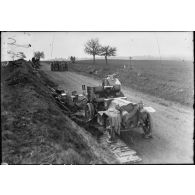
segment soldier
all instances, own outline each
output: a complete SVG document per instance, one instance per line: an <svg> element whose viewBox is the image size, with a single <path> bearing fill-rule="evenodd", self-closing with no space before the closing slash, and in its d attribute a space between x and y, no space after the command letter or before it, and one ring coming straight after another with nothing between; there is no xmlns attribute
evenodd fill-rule
<svg viewBox="0 0 195 195"><path fill-rule="evenodd" d="M51 62L51 71L53 71L53 62Z"/></svg>

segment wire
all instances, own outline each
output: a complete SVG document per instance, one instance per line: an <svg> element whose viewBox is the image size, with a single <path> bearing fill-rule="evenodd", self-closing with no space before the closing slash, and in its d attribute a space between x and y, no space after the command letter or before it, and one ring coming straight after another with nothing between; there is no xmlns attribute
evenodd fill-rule
<svg viewBox="0 0 195 195"><path fill-rule="evenodd" d="M31 46L31 44L16 44L16 39L12 37L10 37L8 38L9 42L7 42L7 44L12 46L26 48L30 48ZM8 50L7 53L8 54L12 55L13 60L15 57L24 58L25 54L22 52L15 52L11 50Z"/></svg>
<svg viewBox="0 0 195 195"><path fill-rule="evenodd" d="M27 44L23 45L19 44L16 44L16 40L13 38L7 38L9 39L13 41L13 42L8 43L6 44L17 46L15 47L20 47L27 48L31 47L31 44Z"/></svg>
<svg viewBox="0 0 195 195"><path fill-rule="evenodd" d="M51 50L51 59L52 57L53 52L53 48L54 38L55 34L53 34L53 38L51 46L52 47Z"/></svg>
<svg viewBox="0 0 195 195"><path fill-rule="evenodd" d="M18 52L16 53L12 51L7 51L7 53L13 55L13 57L23 57L23 52Z"/></svg>
<svg viewBox="0 0 195 195"><path fill-rule="evenodd" d="M160 48L157 35L154 33L157 43L159 55L160 57L160 63L162 66L162 62L161 55Z"/></svg>

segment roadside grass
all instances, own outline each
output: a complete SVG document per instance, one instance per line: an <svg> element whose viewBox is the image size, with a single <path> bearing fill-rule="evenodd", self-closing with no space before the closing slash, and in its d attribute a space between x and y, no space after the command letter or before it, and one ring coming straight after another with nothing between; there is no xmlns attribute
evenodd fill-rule
<svg viewBox="0 0 195 195"><path fill-rule="evenodd" d="M85 143L82 137L76 133L76 130L72 128L72 126L58 107L57 107L49 93L48 89L45 85L56 86L42 71L34 73L29 62L22 61L17 64L10 63L7 67L2 69L1 90L1 118L2 140L2 161L11 164L90 164L90 162L96 162L96 158L90 150L89 146Z"/></svg>

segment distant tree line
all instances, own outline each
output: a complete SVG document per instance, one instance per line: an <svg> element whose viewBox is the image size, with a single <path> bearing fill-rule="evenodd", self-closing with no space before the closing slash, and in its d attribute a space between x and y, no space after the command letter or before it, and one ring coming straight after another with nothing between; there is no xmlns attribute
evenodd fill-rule
<svg viewBox="0 0 195 195"><path fill-rule="evenodd" d="M116 47L112 47L108 45L104 46L101 46L98 39L96 38L97 39L92 39L88 40L84 47L84 49L85 53L86 53L93 56L93 62L95 65L95 56L103 56L105 57L106 65L108 62L108 57L110 56L114 56L116 55L116 51L117 51Z"/></svg>

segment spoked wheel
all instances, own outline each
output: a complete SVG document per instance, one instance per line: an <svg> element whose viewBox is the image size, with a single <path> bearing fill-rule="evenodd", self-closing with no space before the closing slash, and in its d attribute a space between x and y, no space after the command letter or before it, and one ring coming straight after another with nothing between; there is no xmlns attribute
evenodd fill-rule
<svg viewBox="0 0 195 195"><path fill-rule="evenodd" d="M95 111L94 107L92 103L87 103L85 107L85 118L86 122L90 121L94 118L95 112Z"/></svg>

